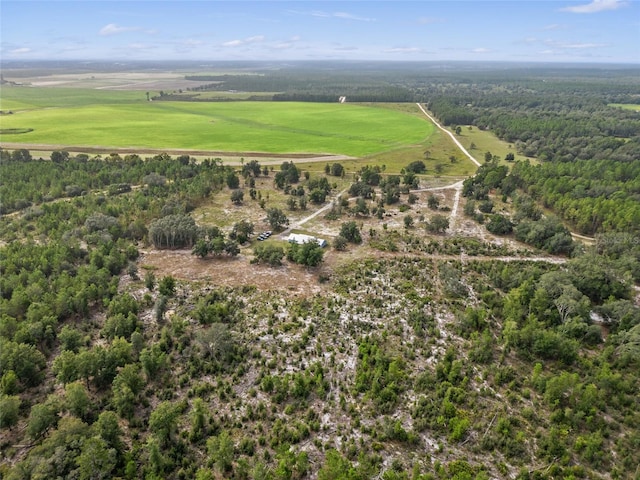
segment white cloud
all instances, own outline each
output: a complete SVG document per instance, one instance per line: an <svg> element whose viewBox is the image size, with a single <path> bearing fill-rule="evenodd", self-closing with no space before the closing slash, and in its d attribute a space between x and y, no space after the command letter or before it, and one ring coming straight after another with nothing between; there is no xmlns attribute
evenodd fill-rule
<svg viewBox="0 0 640 480"><path fill-rule="evenodd" d="M184 39L186 40L182 41L181 45L185 47L195 47L203 45L204 43L203 41L195 39Z"/></svg>
<svg viewBox="0 0 640 480"><path fill-rule="evenodd" d="M600 48L608 46L606 44L586 43L575 43L573 44L564 44L563 43L562 48L571 49L581 49Z"/></svg>
<svg viewBox="0 0 640 480"><path fill-rule="evenodd" d="M343 12L337 12L333 14L334 17L343 19L360 21L367 22L374 22L375 20L374 18L362 17L357 16L349 13Z"/></svg>
<svg viewBox="0 0 640 480"><path fill-rule="evenodd" d="M32 52L32 49L31 49L27 47L23 47L19 48L16 48L12 50L9 51L9 54L16 55L21 55L28 54Z"/></svg>
<svg viewBox="0 0 640 480"><path fill-rule="evenodd" d="M299 15L316 17L321 18L336 18L345 20L349 20L367 22L375 22L376 18L364 17L356 15L346 12L329 12L318 10L314 10L309 12L294 10L286 10L286 13L294 15Z"/></svg>
<svg viewBox="0 0 640 480"><path fill-rule="evenodd" d="M394 47L392 48L384 49L383 52L388 53L400 53L404 54L411 53L417 53L421 51L421 49L417 47Z"/></svg>
<svg viewBox="0 0 640 480"><path fill-rule="evenodd" d="M607 47L607 44L595 43L575 42L573 43L559 42L551 40L546 40L544 43L550 47L557 49L568 49L572 50L581 49L587 49L600 48Z"/></svg>
<svg viewBox="0 0 640 480"><path fill-rule="evenodd" d="M108 36L122 33L136 30L136 27L124 27L111 23L103 27L98 33L102 36Z"/></svg>
<svg viewBox="0 0 640 480"><path fill-rule="evenodd" d="M594 0L590 3L581 5L571 6L560 9L562 11L573 13L595 13L610 10L615 10L627 6L629 2L622 0Z"/></svg>
<svg viewBox="0 0 640 480"><path fill-rule="evenodd" d="M237 47L249 44L263 42L266 38L262 35L258 35L254 36L248 37L244 39L237 39L225 42L222 45L225 47Z"/></svg>
<svg viewBox="0 0 640 480"><path fill-rule="evenodd" d="M277 42L272 45L272 48L279 50L283 50L292 48L296 46L300 41L301 37L297 35L294 36L293 36L288 40L282 40Z"/></svg>
<svg viewBox="0 0 640 480"><path fill-rule="evenodd" d="M490 51L489 49L481 47L477 48L475 48L471 50L473 53L489 53Z"/></svg>

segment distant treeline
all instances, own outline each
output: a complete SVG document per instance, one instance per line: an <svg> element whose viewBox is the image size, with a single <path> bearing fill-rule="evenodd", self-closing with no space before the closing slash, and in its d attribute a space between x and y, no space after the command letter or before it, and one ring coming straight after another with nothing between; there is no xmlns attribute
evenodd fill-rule
<svg viewBox="0 0 640 480"><path fill-rule="evenodd" d="M537 158L542 164L517 163L506 180L546 207L551 209L580 233L591 235L609 231L637 232L640 221L640 118L638 112L612 107L611 103L635 103L639 101L640 81L619 73L586 72L583 77L552 75L526 77L501 79L484 74L451 76L445 83L416 83L414 87L428 107L442 123L449 126L472 125L494 132L499 138L513 144L520 154Z"/></svg>
<svg viewBox="0 0 640 480"><path fill-rule="evenodd" d="M254 75L186 76L186 80L216 82L187 89L191 91L232 91L255 92L276 92L270 99L276 101L337 102L341 96L347 97L347 102L413 102L415 98L415 93L405 86L392 84L388 81L372 78L360 78L342 75L329 74L293 76L278 74L276 75ZM260 97L260 101L268 99Z"/></svg>

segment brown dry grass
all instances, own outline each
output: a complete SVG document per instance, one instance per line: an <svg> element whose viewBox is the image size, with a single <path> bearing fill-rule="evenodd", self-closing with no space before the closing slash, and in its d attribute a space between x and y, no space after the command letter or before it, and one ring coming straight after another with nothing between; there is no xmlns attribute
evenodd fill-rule
<svg viewBox="0 0 640 480"><path fill-rule="evenodd" d="M328 252L324 265L316 269L310 269L286 262L280 267L272 267L264 265L250 265L252 255L248 248L243 250L239 256L234 258L222 257L214 257L202 259L191 254L191 250L162 250L150 249L142 252L139 264L142 269L152 270L157 278L170 275L178 280L203 282L219 286L237 287L242 286L255 286L258 290L271 291L282 291L294 296L306 296L322 293L327 287L319 281L319 275L329 273L335 260L333 252Z"/></svg>

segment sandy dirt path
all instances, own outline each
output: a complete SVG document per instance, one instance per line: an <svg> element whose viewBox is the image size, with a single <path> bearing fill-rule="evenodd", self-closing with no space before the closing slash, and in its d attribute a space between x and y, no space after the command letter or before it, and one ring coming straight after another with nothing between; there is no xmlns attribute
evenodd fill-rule
<svg viewBox="0 0 640 480"><path fill-rule="evenodd" d="M433 117L424 109L420 103L416 103L416 104L425 116L426 116L441 130L450 136L450 137L456 145L476 166L480 167L481 163L472 156L462 145L455 137L454 134L449 131L439 124L434 117Z"/></svg>

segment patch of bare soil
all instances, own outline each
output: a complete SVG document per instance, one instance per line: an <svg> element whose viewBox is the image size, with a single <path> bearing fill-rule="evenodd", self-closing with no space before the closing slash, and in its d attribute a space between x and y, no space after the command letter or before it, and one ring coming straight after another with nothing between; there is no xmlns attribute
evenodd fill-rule
<svg viewBox="0 0 640 480"><path fill-rule="evenodd" d="M286 263L280 267L272 267L264 265L253 265L249 263L250 258L242 254L234 258L224 257L214 257L202 259L191 254L191 250L161 250L151 249L142 252L139 262L140 269L152 269L157 278L167 275L171 275L179 280L207 282L219 286L228 286L233 287L249 285L256 286L259 290L270 291L283 291L295 296L305 296L317 294L323 292L325 288L318 279L323 270L309 269L296 265Z"/></svg>

